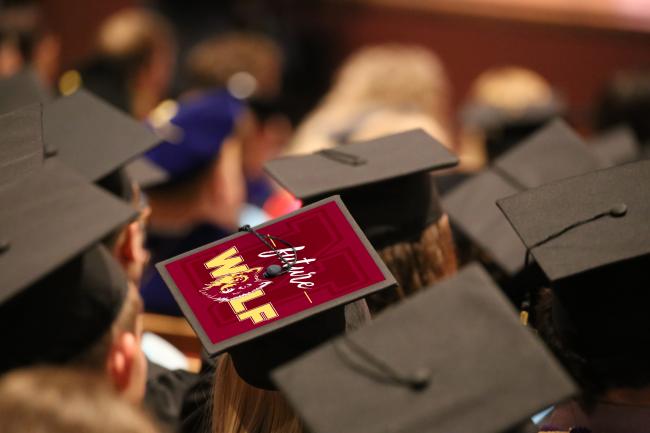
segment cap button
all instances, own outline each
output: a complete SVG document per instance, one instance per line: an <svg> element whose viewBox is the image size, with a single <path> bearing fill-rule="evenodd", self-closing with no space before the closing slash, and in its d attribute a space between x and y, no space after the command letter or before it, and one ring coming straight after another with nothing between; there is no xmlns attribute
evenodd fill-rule
<svg viewBox="0 0 650 433"><path fill-rule="evenodd" d="M10 243L8 240L0 239L0 254L2 254L6 252L10 247Z"/></svg>
<svg viewBox="0 0 650 433"><path fill-rule="evenodd" d="M58 150L57 149L53 149L47 148L44 150L44 154L47 158L56 156L58 154Z"/></svg>
<svg viewBox="0 0 650 433"><path fill-rule="evenodd" d="M623 203L621 203L614 206L610 209L610 215L614 217L621 217L627 214L627 206Z"/></svg>
<svg viewBox="0 0 650 433"><path fill-rule="evenodd" d="M409 382L411 389L416 391L420 391L427 388L430 383L431 379L431 371L427 368L420 368L415 371L410 378Z"/></svg>

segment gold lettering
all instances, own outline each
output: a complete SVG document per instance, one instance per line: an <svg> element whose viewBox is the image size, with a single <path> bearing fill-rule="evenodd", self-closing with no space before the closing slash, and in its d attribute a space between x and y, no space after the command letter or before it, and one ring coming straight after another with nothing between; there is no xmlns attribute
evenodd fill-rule
<svg viewBox="0 0 650 433"><path fill-rule="evenodd" d="M248 270L248 265L241 265L243 258L237 254L238 252L237 247L232 247L206 262L204 264L207 269L214 269L209 273L213 278L217 280L228 274L239 273Z"/></svg>
<svg viewBox="0 0 650 433"><path fill-rule="evenodd" d="M255 324L278 317L278 313L274 308L271 303L267 303L247 311L245 303L251 300L264 296L264 291L258 288L244 295L230 300L229 303L231 307L236 314L239 320L242 321L249 319Z"/></svg>
<svg viewBox="0 0 650 433"><path fill-rule="evenodd" d="M278 317L278 314L274 308L271 303L267 303L238 315L239 320L243 321L250 318L253 322L255 324Z"/></svg>

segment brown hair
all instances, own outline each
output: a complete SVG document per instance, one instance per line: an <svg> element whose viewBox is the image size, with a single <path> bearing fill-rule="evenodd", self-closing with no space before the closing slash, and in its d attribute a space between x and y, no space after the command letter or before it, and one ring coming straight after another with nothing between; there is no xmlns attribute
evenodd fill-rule
<svg viewBox="0 0 650 433"><path fill-rule="evenodd" d="M374 294L367 298L368 305L373 314L380 311L389 305L395 303L416 292L429 286L442 279L455 273L457 269L456 253L447 215L443 215L439 220L425 229L417 240L400 242L386 247L378 251L380 256L397 280L399 286L395 289L387 290Z"/></svg>
<svg viewBox="0 0 650 433"><path fill-rule="evenodd" d="M239 72L246 72L252 75L262 86L261 91L274 93L277 89L268 88L278 83L267 83L266 78L276 81L281 79L279 75L283 56L279 46L270 38L262 34L249 32L232 32L206 39L193 47L188 55L186 63L186 72L191 86L199 88L225 87L232 76ZM272 76L268 74L276 74Z"/></svg>
<svg viewBox="0 0 650 433"><path fill-rule="evenodd" d="M129 284L126 297L119 313L109 330L96 342L89 348L74 358L69 364L91 369L95 371L99 370L103 370L112 344L119 334L126 332L136 333L137 318L143 311L143 301L137 289Z"/></svg>
<svg viewBox="0 0 650 433"><path fill-rule="evenodd" d="M101 376L87 371L74 371L66 368L38 367L11 372L0 379L0 417L3 433L33 432L38 433L68 433L73 432L96 433L155 433L159 431L154 423L141 411L118 396Z"/></svg>
<svg viewBox="0 0 650 433"><path fill-rule="evenodd" d="M254 387L243 381L239 376L229 355L224 353L217 361L217 368L215 376L212 423L212 433L303 433L303 428L301 423L281 393L277 391L270 391Z"/></svg>

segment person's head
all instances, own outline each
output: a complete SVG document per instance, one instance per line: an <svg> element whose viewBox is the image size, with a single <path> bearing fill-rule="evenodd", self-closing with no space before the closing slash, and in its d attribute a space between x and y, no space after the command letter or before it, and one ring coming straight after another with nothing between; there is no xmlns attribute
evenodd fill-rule
<svg viewBox="0 0 650 433"><path fill-rule="evenodd" d="M242 99L247 98L269 99L276 97L280 90L282 74L283 55L278 45L269 37L262 34L241 32L224 33L207 39L194 46L188 55L185 68L190 89L201 90L217 88L226 88L235 96Z"/></svg>
<svg viewBox="0 0 650 433"><path fill-rule="evenodd" d="M212 433L246 433L254 431L261 433L299 433L303 432L302 424L282 394L278 391L272 391L251 386L238 375L230 355L224 354L218 358L213 391Z"/></svg>
<svg viewBox="0 0 650 433"><path fill-rule="evenodd" d="M58 37L51 32L46 30L43 20L43 14L39 5L36 1L7 1L0 12L0 77L11 76L26 67L32 67L44 84L52 85L59 71L60 53L60 42Z"/></svg>
<svg viewBox="0 0 650 433"><path fill-rule="evenodd" d="M580 382L587 397L600 397L614 390L646 390L646 397L650 394L650 372L647 367L650 360L650 318L646 311L650 300L650 272L650 232L647 224L650 214L646 191L638 188L650 179L650 160L643 160L563 179L498 200L497 204L528 250L527 257L535 260L536 267L552 292L543 292L538 317L540 332Z"/></svg>
<svg viewBox="0 0 650 433"><path fill-rule="evenodd" d="M6 433L32 432L51 433L71 433L75 432L94 433L155 433L159 431L151 419L133 405L126 402L108 386L105 379L93 372L51 367L33 367L35 368L17 370L7 374L0 379L0 419L2 419L2 431Z"/></svg>
<svg viewBox="0 0 650 433"><path fill-rule="evenodd" d="M447 214L443 214L438 220L431 223L415 236L409 236L377 249L380 255L395 277L399 285L396 289L379 292L369 297L368 302L371 312L376 313L391 304L396 302L455 273L457 268L456 251ZM444 130L432 118L416 113L403 113L384 110L371 115L353 131L349 132L348 140L354 142L375 139L388 134L397 133L421 127L444 145L449 142Z"/></svg>
<svg viewBox="0 0 650 433"><path fill-rule="evenodd" d="M461 158L468 168L473 169L479 168L495 158L521 140L525 138L548 121L562 112L562 104L546 79L534 71L516 66L503 66L489 69L480 74L473 82L461 114L462 129L461 138L462 154Z"/></svg>
<svg viewBox="0 0 650 433"><path fill-rule="evenodd" d="M212 432L244 432L255 431L260 433L289 432L303 432L303 426L291 407L270 379L271 371L279 366L295 359L341 334L351 332L370 322L370 314L365 300L361 299L346 305L335 307L284 327L271 333L246 342L232 348L218 357L213 390Z"/></svg>
<svg viewBox="0 0 650 433"><path fill-rule="evenodd" d="M289 139L292 130L290 122L277 104L277 99L281 91L282 79L283 54L277 43L269 37L260 33L244 32L230 32L211 37L197 44L190 52L186 60L185 69L190 92L199 92L217 88L226 89L235 97L246 101L249 109L243 117L239 137L242 141L244 170L247 177L256 179L262 175L264 163L276 155Z"/></svg>
<svg viewBox="0 0 650 433"><path fill-rule="evenodd" d="M111 79L119 78L122 85L126 87L122 90L127 100L128 107L123 107L139 119L145 118L166 95L171 81L176 53L175 41L172 26L162 15L145 8L134 7L123 9L108 17L99 28L96 41L96 61L101 67L94 65L89 67L90 71L100 70L110 70ZM92 89L94 83L85 79L82 74L83 83ZM99 94L109 100L113 100L117 95L103 95ZM102 84L98 83L96 91L101 92Z"/></svg>
<svg viewBox="0 0 650 433"><path fill-rule="evenodd" d="M420 290L430 286L441 280L454 274L457 269L457 264L455 248L448 217L444 214L440 219L423 230L417 239L398 242L378 250L379 255L395 277L399 286L393 290L386 290L375 294L366 299L372 312L375 313L390 305L394 304Z"/></svg>
<svg viewBox="0 0 650 433"><path fill-rule="evenodd" d="M342 66L335 79L333 86L319 105L299 127L288 151L293 154L302 154L337 145L337 136L363 122L371 115L382 110L410 115L418 115L430 119L437 125L437 130L443 131L442 141L449 137L450 85L445 71L440 61L433 52L418 46L390 44L364 48L353 54Z"/></svg>
<svg viewBox="0 0 650 433"><path fill-rule="evenodd" d="M140 345L142 330L142 302L136 288L128 282L122 270L104 246L98 245L89 249L39 280L1 306L0 315L3 327L16 329L3 337L5 346L1 372L34 365L66 365L92 371L105 377L121 395L133 402L139 402L143 398L146 378L146 362Z"/></svg>
<svg viewBox="0 0 650 433"><path fill-rule="evenodd" d="M429 115L440 124L447 126L449 111L450 87L448 78L441 62L434 53L423 47L411 45L386 44L364 48L352 54L338 72L334 85L327 98L355 104L359 103L388 108L412 108Z"/></svg>
<svg viewBox="0 0 650 433"><path fill-rule="evenodd" d="M149 160L168 174L167 182L147 188L146 192L152 209L151 220L152 226L170 224L177 226L209 222L228 229L235 229L238 224L239 212L244 200L244 186L241 159L241 144L234 138L243 108L241 103L225 91L218 90L201 95L182 102L171 119L154 125L167 140L146 154Z"/></svg>
<svg viewBox="0 0 650 433"><path fill-rule="evenodd" d="M632 128L638 141L647 149L650 145L650 71L626 71L618 73L602 92L596 108L595 119L595 126L598 131L621 125L626 125Z"/></svg>
<svg viewBox="0 0 650 433"><path fill-rule="evenodd" d="M145 201L144 196L139 185L130 178L125 169L119 168L98 181L97 184L125 201L135 208L138 213L137 218L116 230L105 238L103 242L123 269L128 279L134 286L139 287L144 269L149 259L149 253L145 247L146 228L151 209Z"/></svg>
<svg viewBox="0 0 650 433"><path fill-rule="evenodd" d="M136 286L129 284L124 303L109 330L87 349L73 358L68 364L100 372L106 375L118 393L133 403L140 403L144 397L147 372L147 363L141 346L143 329L143 302Z"/></svg>

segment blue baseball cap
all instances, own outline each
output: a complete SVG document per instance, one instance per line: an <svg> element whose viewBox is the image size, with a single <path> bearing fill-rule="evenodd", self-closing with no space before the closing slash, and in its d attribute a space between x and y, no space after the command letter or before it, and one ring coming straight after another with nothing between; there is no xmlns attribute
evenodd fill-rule
<svg viewBox="0 0 650 433"><path fill-rule="evenodd" d="M205 166L216 158L224 141L234 130L236 122L244 107L243 103L224 90L220 90L207 93L198 97L179 104L175 113L171 119L160 121L151 120L150 124L164 141L159 145L145 154L146 158L165 171L168 175L167 182L182 178Z"/></svg>

